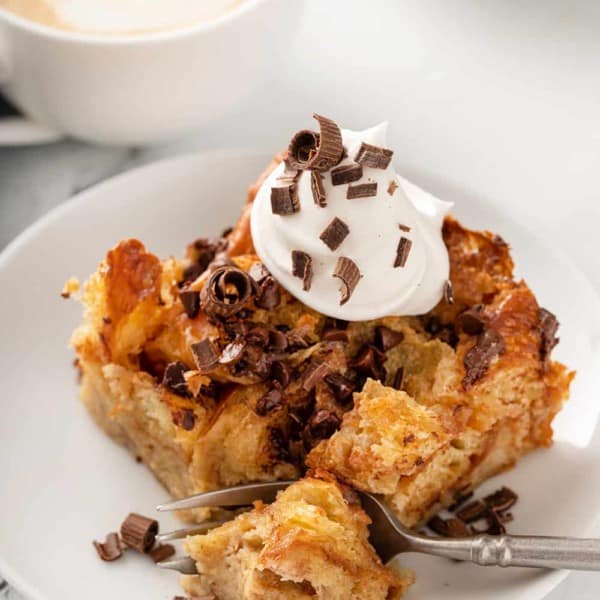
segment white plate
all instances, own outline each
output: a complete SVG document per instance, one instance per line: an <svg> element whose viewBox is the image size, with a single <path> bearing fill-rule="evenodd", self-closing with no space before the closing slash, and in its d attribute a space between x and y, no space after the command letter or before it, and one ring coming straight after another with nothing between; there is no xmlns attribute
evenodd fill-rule
<svg viewBox="0 0 600 600"><path fill-rule="evenodd" d="M0 356L2 361L0 407L0 573L34 600L127 598L133 600L170 599L178 590L177 575L157 570L147 559L129 555L113 565L100 562L91 546L91 540L116 527L130 509L149 514L166 495L148 471L96 428L78 401L71 352L66 346L69 335L80 319L80 307L59 297L64 281L73 274L83 279L92 272L107 249L124 237L137 236L159 255L180 254L186 243L199 235L214 235L233 222L245 197L245 187L265 166L268 158L250 153L221 152L166 161L112 179L52 212L20 236L0 257ZM562 341L555 354L579 370L571 402L557 423L557 442L551 450L538 451L522 460L517 468L486 484L485 490L506 484L521 492L511 532L586 535L600 509L600 436L595 433L600 398L600 303L587 281L554 247L546 247L496 209L464 201L456 210L467 226L491 228L513 244L520 273L526 276L542 301L560 316ZM436 559L407 556L401 561L417 568L417 582L407 598L423 600L531 600L542 599L566 573L484 568ZM165 528L175 524L160 517Z"/></svg>
<svg viewBox="0 0 600 600"><path fill-rule="evenodd" d="M0 147L25 146L45 144L63 139L64 135L35 122L19 116L0 118Z"/></svg>

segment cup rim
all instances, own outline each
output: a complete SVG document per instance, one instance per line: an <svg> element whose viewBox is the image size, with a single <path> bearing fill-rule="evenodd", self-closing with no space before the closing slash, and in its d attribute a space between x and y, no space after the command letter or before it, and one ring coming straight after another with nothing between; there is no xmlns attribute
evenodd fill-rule
<svg viewBox="0 0 600 600"><path fill-rule="evenodd" d="M64 42L92 44L101 46L142 45L154 42L163 42L192 36L201 33L211 32L230 22L236 21L257 8L260 4L264 4L270 0L242 0L238 6L211 20L184 27L145 33L117 34L102 34L81 32L59 29L27 19L0 7L0 20L3 19L15 26L32 32L44 37Z"/></svg>

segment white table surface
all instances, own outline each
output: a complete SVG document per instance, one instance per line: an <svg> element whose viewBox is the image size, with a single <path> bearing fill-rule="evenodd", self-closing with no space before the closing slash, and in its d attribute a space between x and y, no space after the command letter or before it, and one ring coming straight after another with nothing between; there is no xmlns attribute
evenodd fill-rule
<svg viewBox="0 0 600 600"><path fill-rule="evenodd" d="M390 121L390 143L402 172L442 197L459 202L491 201L508 207L518 221L559 246L576 261L600 292L600 18L600 4L594 0L396 0L344 1L307 0L298 36L290 45L288 67L277 73L235 114L186 139L160 147L148 149L101 148L68 141L32 148L0 148L0 249L36 218L82 189L133 166L180 153L220 147L253 147L274 151L284 145L295 130L311 124L311 112L320 112L351 128L362 128L386 119ZM597 600L600 595L600 574L573 574L546 600Z"/></svg>

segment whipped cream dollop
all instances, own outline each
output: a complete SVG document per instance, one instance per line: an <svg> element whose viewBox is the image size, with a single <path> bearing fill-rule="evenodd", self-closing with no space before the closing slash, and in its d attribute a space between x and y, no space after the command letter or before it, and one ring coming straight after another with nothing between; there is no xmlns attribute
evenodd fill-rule
<svg viewBox="0 0 600 600"><path fill-rule="evenodd" d="M320 172L325 206L316 203L311 184L312 171L300 171L295 179L295 213L277 215L272 208L272 188L278 188L289 181L290 167L282 163L270 174L259 189L252 208L251 227L255 249L261 260L285 289L308 306L328 316L351 321L367 320L388 316L406 316L426 313L441 300L449 274L449 258L441 233L442 223L453 204L440 200L397 175L390 160L386 168L375 168L363 163L362 178L348 183L332 185L332 171L341 167L354 164L363 143L386 150L386 122L375 127L361 131L341 130L345 156L333 169ZM352 260L360 272L360 278L345 302L343 280L334 276L341 257ZM293 251L309 258L311 277L294 276ZM350 199L349 186L368 184L370 196ZM321 235L336 217L344 226L337 224L335 236ZM321 237L331 240L329 246Z"/></svg>

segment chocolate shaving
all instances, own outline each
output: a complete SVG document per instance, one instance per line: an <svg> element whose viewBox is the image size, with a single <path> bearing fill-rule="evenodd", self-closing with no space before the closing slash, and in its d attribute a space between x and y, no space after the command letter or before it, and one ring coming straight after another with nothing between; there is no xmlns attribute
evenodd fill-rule
<svg viewBox="0 0 600 600"><path fill-rule="evenodd" d="M253 291L252 281L249 275L237 267L231 266L221 266L213 272L203 288L201 294L201 304L204 311L211 317L227 318L241 311L249 299Z"/></svg>
<svg viewBox="0 0 600 600"><path fill-rule="evenodd" d="M332 328L328 328L323 331L321 335L322 340L330 342L348 342L348 336L346 331L340 329Z"/></svg>
<svg viewBox="0 0 600 600"><path fill-rule="evenodd" d="M484 533L490 535L502 535L506 533L506 530L499 514L492 510L487 510L483 517L485 521L485 527L481 529L474 526L471 527L473 533L478 534Z"/></svg>
<svg viewBox="0 0 600 600"><path fill-rule="evenodd" d="M270 274L260 285L255 298L255 305L260 308L271 310L277 307L281 301L280 287L278 283Z"/></svg>
<svg viewBox="0 0 600 600"><path fill-rule="evenodd" d="M120 558L123 554L123 547L118 535L115 531L107 534L104 542L93 541L93 544L99 557L104 561L110 562Z"/></svg>
<svg viewBox="0 0 600 600"><path fill-rule="evenodd" d="M320 239L326 244L329 249L333 251L337 250L344 240L349 235L350 230L346 223L337 217L335 217L327 226L320 235Z"/></svg>
<svg viewBox="0 0 600 600"><path fill-rule="evenodd" d="M287 336L285 332L274 329L270 329L268 333L268 345L271 349L279 352L283 351L287 348L288 344L288 340Z"/></svg>
<svg viewBox="0 0 600 600"><path fill-rule="evenodd" d="M219 356L212 341L207 338L199 342L192 344L190 347L192 353L198 370L202 373L210 372L218 363Z"/></svg>
<svg viewBox="0 0 600 600"><path fill-rule="evenodd" d="M343 404L347 404L352 398L353 393L356 389L356 384L344 376L338 373L330 373L324 377L324 381L331 389L337 401Z"/></svg>
<svg viewBox="0 0 600 600"><path fill-rule="evenodd" d="M200 292L193 290L182 290L179 295L185 311L189 318L194 318L198 315L200 308Z"/></svg>
<svg viewBox="0 0 600 600"><path fill-rule="evenodd" d="M517 494L509 488L504 486L492 494L485 496L483 500L487 507L496 512L502 513L509 509L517 502L518 498Z"/></svg>
<svg viewBox="0 0 600 600"><path fill-rule="evenodd" d="M376 181L371 183L366 183L351 185L348 186L346 196L347 199L357 199L376 196L377 192L377 185Z"/></svg>
<svg viewBox="0 0 600 600"><path fill-rule="evenodd" d="M260 284L265 281L266 278L270 276L270 272L262 262L254 262L248 270L248 274L252 279L252 280L258 284Z"/></svg>
<svg viewBox="0 0 600 600"><path fill-rule="evenodd" d="M129 547L139 552L146 553L153 547L158 530L158 523L157 521L135 513L130 513L121 526L120 532L123 542Z"/></svg>
<svg viewBox="0 0 600 600"><path fill-rule="evenodd" d="M285 434L280 428L274 427L268 429L268 435L270 448L273 459L281 461L285 461L289 459L289 450Z"/></svg>
<svg viewBox="0 0 600 600"><path fill-rule="evenodd" d="M456 518L443 519L436 515L427 522L428 527L440 536L451 538L457 538L468 537L470 533L464 522Z"/></svg>
<svg viewBox="0 0 600 600"><path fill-rule="evenodd" d="M310 255L302 251L296 250L292 250L292 275L302 279L303 289L305 291L309 291L311 286L313 273L312 270L312 259Z"/></svg>
<svg viewBox="0 0 600 600"><path fill-rule="evenodd" d="M364 345L352 363L352 367L358 371L358 372L377 380L382 381L385 379L386 373L383 363L386 357L375 347L371 345Z"/></svg>
<svg viewBox="0 0 600 600"><path fill-rule="evenodd" d="M312 437L316 439L328 439L338 429L341 423L341 419L333 412L324 409L318 411L310 420L308 426Z"/></svg>
<svg viewBox="0 0 600 600"><path fill-rule="evenodd" d="M386 169L389 165L393 154L392 150L372 145L365 142L362 142L355 159L356 162L365 166L378 169Z"/></svg>
<svg viewBox="0 0 600 600"><path fill-rule="evenodd" d="M356 163L352 163L337 167L331 171L331 180L333 185L342 185L357 181L361 179L363 174L363 166Z"/></svg>
<svg viewBox="0 0 600 600"><path fill-rule="evenodd" d="M193 430L195 426L196 418L195 414L193 410L188 408L185 408L178 412L178 416L176 424L177 425L181 426L184 430L189 431Z"/></svg>
<svg viewBox="0 0 600 600"><path fill-rule="evenodd" d="M456 516L463 521L467 523L473 522L480 519L486 514L487 508L485 504L480 500L476 500L471 502L456 512Z"/></svg>
<svg viewBox="0 0 600 600"><path fill-rule="evenodd" d="M351 297L361 277L360 271L357 265L350 259L346 257L338 257L333 274L333 276L339 278L342 284L341 293L340 305L344 305Z"/></svg>
<svg viewBox="0 0 600 600"><path fill-rule="evenodd" d="M302 384L302 388L306 391L311 391L319 382L323 380L330 371L329 367L325 363L321 363L317 365L311 365L307 370L304 376L304 380Z"/></svg>
<svg viewBox="0 0 600 600"><path fill-rule="evenodd" d="M300 349L307 348L310 344L310 337L308 333L304 327L299 327L291 330L287 332L288 343L290 347L295 350Z"/></svg>
<svg viewBox="0 0 600 600"><path fill-rule="evenodd" d="M175 554L175 547L169 543L164 545L160 545L155 548L149 552L149 555L155 563L160 562L169 558Z"/></svg>
<svg viewBox="0 0 600 600"><path fill-rule="evenodd" d="M410 232L411 230L412 229L408 226L404 224L399 224L398 226L401 231L406 232Z"/></svg>
<svg viewBox="0 0 600 600"><path fill-rule="evenodd" d="M269 342L269 329L262 325L255 325L246 333L245 338L248 344L253 344L266 348Z"/></svg>
<svg viewBox="0 0 600 600"><path fill-rule="evenodd" d="M223 253L226 249L228 244L227 240L220 238L198 238L190 247L190 251L194 261L184 268L182 285L195 280L206 270L213 261L218 253Z"/></svg>
<svg viewBox="0 0 600 600"><path fill-rule="evenodd" d="M323 177L320 173L316 171L311 171L311 189L314 201L317 206L322 207L326 207L327 203L325 190L323 182Z"/></svg>
<svg viewBox="0 0 600 600"><path fill-rule="evenodd" d="M402 236L398 244L396 253L396 257L394 263L394 268L400 267L404 267L407 261L412 245L412 241L406 237Z"/></svg>
<svg viewBox="0 0 600 600"><path fill-rule="evenodd" d="M557 344L559 340L556 336L557 331L559 326L559 322L554 314L544 308L538 309L539 327L541 338L541 356L543 360L550 356L552 350Z"/></svg>
<svg viewBox="0 0 600 600"><path fill-rule="evenodd" d="M395 331L384 326L378 326L375 330L375 345L380 351L385 352L395 347L403 341L404 337L404 333L400 331Z"/></svg>
<svg viewBox="0 0 600 600"><path fill-rule="evenodd" d="M444 285L444 297L445 301L449 304L453 304L454 302L453 288L450 280L447 280Z"/></svg>
<svg viewBox="0 0 600 600"><path fill-rule="evenodd" d="M398 367L394 375L392 382L392 387L397 390L402 390L404 378L404 368L402 367Z"/></svg>
<svg viewBox="0 0 600 600"><path fill-rule="evenodd" d="M389 184L387 190L388 193L391 197L395 192L396 190L399 186L396 180L392 180Z"/></svg>
<svg viewBox="0 0 600 600"><path fill-rule="evenodd" d="M257 402L255 410L256 414L263 417L267 415L283 408L283 399L280 391L276 389L272 389L261 398Z"/></svg>
<svg viewBox="0 0 600 600"><path fill-rule="evenodd" d="M183 397L190 397L191 394L183 374L190 369L182 361L175 361L167 365L165 369L162 382L164 386L172 392Z"/></svg>
<svg viewBox="0 0 600 600"><path fill-rule="evenodd" d="M463 360L466 371L466 374L463 380L463 388L468 389L476 382L482 378L487 371L493 359L505 351L505 345L502 336L494 330L488 329L478 336L477 342L465 355Z"/></svg>
<svg viewBox="0 0 600 600"><path fill-rule="evenodd" d="M486 320L483 314L483 304L479 304L473 306L459 314L457 318L457 323L462 331L470 335L478 335L483 332L486 325Z"/></svg>
<svg viewBox="0 0 600 600"><path fill-rule="evenodd" d="M272 362L271 367L271 379L283 388L289 384L291 377L289 369L286 364L282 361L277 360Z"/></svg>
<svg viewBox="0 0 600 600"><path fill-rule="evenodd" d="M219 358L218 362L225 365L229 365L234 364L240 361L243 356L246 346L245 342L238 340L236 340L226 345L221 354Z"/></svg>
<svg viewBox="0 0 600 600"><path fill-rule="evenodd" d="M320 133L308 130L303 130L296 133L290 142L288 149L288 160L291 167L304 170L327 171L336 165L342 157L343 149L341 132L335 121L314 113L313 117L319 122Z"/></svg>
<svg viewBox="0 0 600 600"><path fill-rule="evenodd" d="M289 183L291 184L271 188L271 205L272 213L281 216L287 216L295 213L300 210L300 205L297 191L297 187L295 183Z"/></svg>

